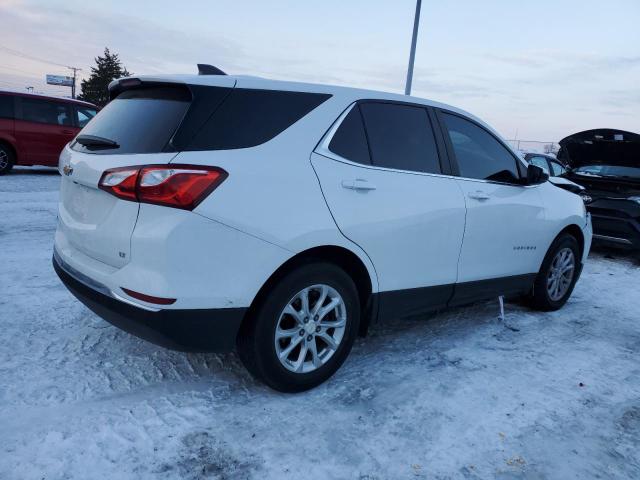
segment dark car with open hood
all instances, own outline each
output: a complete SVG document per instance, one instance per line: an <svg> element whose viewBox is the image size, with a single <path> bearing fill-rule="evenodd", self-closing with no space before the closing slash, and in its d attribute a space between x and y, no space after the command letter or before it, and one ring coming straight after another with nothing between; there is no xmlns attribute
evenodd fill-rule
<svg viewBox="0 0 640 480"><path fill-rule="evenodd" d="M592 239L605 243L625 247L640 249L640 134L612 129L594 129L573 134L560 141L561 148L557 158L570 167L564 177L584 187L585 191L581 193L587 208L592 216L594 234Z"/></svg>

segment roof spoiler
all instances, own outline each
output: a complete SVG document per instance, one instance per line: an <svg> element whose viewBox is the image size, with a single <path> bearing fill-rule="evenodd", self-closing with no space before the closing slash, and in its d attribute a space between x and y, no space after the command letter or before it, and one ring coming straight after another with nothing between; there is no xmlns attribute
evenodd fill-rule
<svg viewBox="0 0 640 480"><path fill-rule="evenodd" d="M198 75L227 75L227 74L218 68L214 66L207 64L197 64L198 70Z"/></svg>

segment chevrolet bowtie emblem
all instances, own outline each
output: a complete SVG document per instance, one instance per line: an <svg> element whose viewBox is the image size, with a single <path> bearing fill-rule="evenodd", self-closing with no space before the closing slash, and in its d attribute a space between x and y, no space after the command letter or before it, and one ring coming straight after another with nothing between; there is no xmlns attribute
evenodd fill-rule
<svg viewBox="0 0 640 480"><path fill-rule="evenodd" d="M63 167L63 171L64 175L69 176L71 176L73 172L74 168L69 165L68 164Z"/></svg>

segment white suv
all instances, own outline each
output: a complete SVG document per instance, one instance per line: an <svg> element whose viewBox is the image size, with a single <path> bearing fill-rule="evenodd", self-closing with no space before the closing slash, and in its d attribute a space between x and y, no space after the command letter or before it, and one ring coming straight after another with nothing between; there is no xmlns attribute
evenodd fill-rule
<svg viewBox="0 0 640 480"><path fill-rule="evenodd" d="M400 317L501 296L528 296L533 307L546 310L559 309L571 294L591 245L591 224L580 197L550 183L538 167L528 166L482 121L456 108L418 98L364 90L220 75L125 78L110 84L111 100L60 155L61 193L53 262L58 275L75 296L97 314L122 329L169 348L193 351L226 351L235 348L251 374L279 391L301 391L317 385L333 374L345 360L358 333L364 334L372 321L386 317Z"/></svg>

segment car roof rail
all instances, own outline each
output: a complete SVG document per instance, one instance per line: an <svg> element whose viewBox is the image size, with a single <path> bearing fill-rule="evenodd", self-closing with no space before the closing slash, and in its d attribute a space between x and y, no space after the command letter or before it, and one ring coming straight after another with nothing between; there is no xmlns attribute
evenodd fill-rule
<svg viewBox="0 0 640 480"><path fill-rule="evenodd" d="M227 75L227 74L218 68L214 66L207 64L199 64L201 63L197 64L198 70L198 75Z"/></svg>

